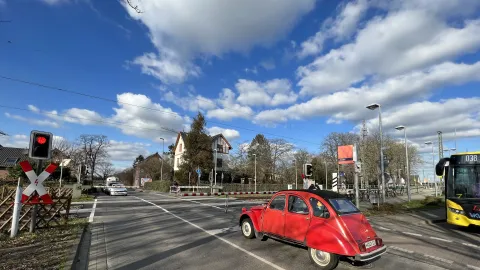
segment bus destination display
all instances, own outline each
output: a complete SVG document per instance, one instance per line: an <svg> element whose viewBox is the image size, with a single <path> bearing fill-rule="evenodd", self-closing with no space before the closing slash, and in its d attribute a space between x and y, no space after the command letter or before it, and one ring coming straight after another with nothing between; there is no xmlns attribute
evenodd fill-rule
<svg viewBox="0 0 480 270"><path fill-rule="evenodd" d="M480 154L468 154L466 155L462 155L457 157L457 162L461 164L480 164Z"/></svg>

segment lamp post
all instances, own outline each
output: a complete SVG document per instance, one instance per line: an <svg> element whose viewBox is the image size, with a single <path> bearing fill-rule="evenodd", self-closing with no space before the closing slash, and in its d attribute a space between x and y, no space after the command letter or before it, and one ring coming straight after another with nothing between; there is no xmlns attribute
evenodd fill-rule
<svg viewBox="0 0 480 270"><path fill-rule="evenodd" d="M294 161L295 169L295 189L297 189L298 175L297 170L298 172L297 161L296 159L292 160Z"/></svg>
<svg viewBox="0 0 480 270"><path fill-rule="evenodd" d="M432 141L428 141L424 143L427 145L432 145L432 158L433 174L433 178L435 189L435 197L437 197L437 184L436 180L435 163L434 146L433 142Z"/></svg>
<svg viewBox="0 0 480 270"><path fill-rule="evenodd" d="M254 174L255 192L257 191L257 176L256 161L256 154L253 154L254 158Z"/></svg>
<svg viewBox="0 0 480 270"><path fill-rule="evenodd" d="M405 152L406 164L407 190L407 194L408 199L409 203L411 200L410 181L409 163L408 150L408 144L406 131L406 127L401 125L394 128L397 130L402 130L404 131L405 145Z"/></svg>
<svg viewBox="0 0 480 270"><path fill-rule="evenodd" d="M214 174L215 172L214 179L214 186L216 186L217 169L217 153L218 153L217 149L214 149L215 153L215 160L214 162L215 166L215 170Z"/></svg>
<svg viewBox="0 0 480 270"><path fill-rule="evenodd" d="M382 125L381 108L380 104L375 103L365 107L368 109L372 110L379 109L379 122L380 142L380 160L382 189L382 201L385 202L385 174L384 165L383 146L383 142ZM380 183L378 183L378 186L380 186Z"/></svg>
<svg viewBox="0 0 480 270"><path fill-rule="evenodd" d="M161 141L162 139L162 149L161 164L161 180L163 180L163 167L164 151L164 138L160 138Z"/></svg>
<svg viewBox="0 0 480 270"><path fill-rule="evenodd" d="M327 185L328 173L327 162L326 160L324 161L325 165L325 190L329 189L328 188Z"/></svg>

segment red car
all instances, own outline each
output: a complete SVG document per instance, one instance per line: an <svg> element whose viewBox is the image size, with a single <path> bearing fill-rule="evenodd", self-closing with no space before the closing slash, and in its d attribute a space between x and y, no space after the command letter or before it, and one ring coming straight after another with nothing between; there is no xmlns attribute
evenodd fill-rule
<svg viewBox="0 0 480 270"><path fill-rule="evenodd" d="M308 247L308 253L311 260L322 269L333 269L337 267L340 257L346 257L356 261L362 261L367 262L377 258L386 252L386 247L370 225L367 219L349 199L335 192L322 190L285 190L274 194L268 204L261 206L254 206L249 209L243 208L240 217L240 223L242 234L249 239L256 237L263 239L273 238L302 246Z"/></svg>

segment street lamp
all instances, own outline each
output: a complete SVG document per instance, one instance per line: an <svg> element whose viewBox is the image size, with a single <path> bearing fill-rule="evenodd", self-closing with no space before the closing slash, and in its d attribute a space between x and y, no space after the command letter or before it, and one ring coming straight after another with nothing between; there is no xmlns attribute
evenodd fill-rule
<svg viewBox="0 0 480 270"><path fill-rule="evenodd" d="M432 141L428 141L424 143L427 145L432 145L432 158L433 174L433 178L435 189L435 197L437 197L437 184L436 180L435 163L434 146L433 142Z"/></svg>
<svg viewBox="0 0 480 270"><path fill-rule="evenodd" d="M216 149L214 149L215 153L215 162L214 160L215 168L214 183L215 187L216 185L217 169L217 156L218 150Z"/></svg>
<svg viewBox="0 0 480 270"><path fill-rule="evenodd" d="M383 147L383 142L382 125L381 108L380 104L375 103L366 107L367 109L372 110L379 109L379 122L380 142L380 161L381 169L382 189L382 201L385 202L385 177L384 172L385 174L384 167ZM380 186L379 182L377 186Z"/></svg>
<svg viewBox="0 0 480 270"><path fill-rule="evenodd" d="M295 167L295 189L297 189L297 182L298 176L297 177L298 173L297 175L298 168L297 170L298 166L297 168L297 163L296 159L292 160L294 161Z"/></svg>
<svg viewBox="0 0 480 270"><path fill-rule="evenodd" d="M326 160L324 161L325 165L325 190L329 189L327 187L328 171L327 165L327 161Z"/></svg>
<svg viewBox="0 0 480 270"><path fill-rule="evenodd" d="M257 190L257 176L256 161L256 154L253 154L254 158L254 177L255 189L255 193Z"/></svg>
<svg viewBox="0 0 480 270"><path fill-rule="evenodd" d="M397 130L402 130L404 131L405 143L405 150L406 164L406 168L407 186L407 193L408 201L411 201L410 181L409 163L408 150L408 144L407 140L406 127L401 125L394 128Z"/></svg>
<svg viewBox="0 0 480 270"><path fill-rule="evenodd" d="M163 167L164 151L164 138L160 138L161 141L162 139L162 149L161 164L161 180L163 180Z"/></svg>

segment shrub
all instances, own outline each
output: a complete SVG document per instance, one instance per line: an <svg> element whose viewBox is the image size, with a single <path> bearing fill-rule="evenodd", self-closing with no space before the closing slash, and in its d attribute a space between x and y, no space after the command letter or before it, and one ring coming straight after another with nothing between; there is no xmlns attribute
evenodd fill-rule
<svg viewBox="0 0 480 270"><path fill-rule="evenodd" d="M170 190L171 182L166 180L157 180L159 181L146 182L144 185L144 189L147 190L152 190L162 192L169 192Z"/></svg>

